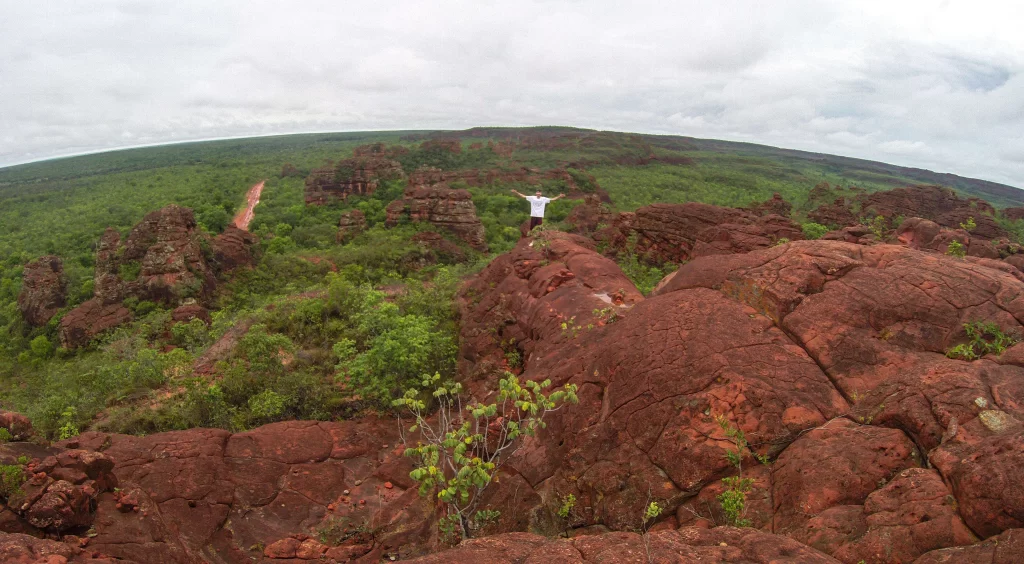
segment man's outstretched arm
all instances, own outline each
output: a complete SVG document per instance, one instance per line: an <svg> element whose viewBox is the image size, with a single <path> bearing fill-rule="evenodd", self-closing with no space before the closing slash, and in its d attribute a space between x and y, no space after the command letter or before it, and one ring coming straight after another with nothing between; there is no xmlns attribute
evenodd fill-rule
<svg viewBox="0 0 1024 564"><path fill-rule="evenodd" d="M511 192L522 198L526 198L527 196L521 193L514 189L512 189Z"/></svg>
<svg viewBox="0 0 1024 564"><path fill-rule="evenodd" d="M565 197L565 195L563 192L561 195L560 193L557 197L551 198L551 201L554 201L559 199Z"/></svg>

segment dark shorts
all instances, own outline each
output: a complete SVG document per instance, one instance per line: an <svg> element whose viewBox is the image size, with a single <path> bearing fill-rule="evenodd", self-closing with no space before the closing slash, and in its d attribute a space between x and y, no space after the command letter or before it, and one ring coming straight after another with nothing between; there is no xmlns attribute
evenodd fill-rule
<svg viewBox="0 0 1024 564"><path fill-rule="evenodd" d="M542 224L543 220L543 218L539 217L531 217L530 219L529 228L528 230L532 231L534 228Z"/></svg>

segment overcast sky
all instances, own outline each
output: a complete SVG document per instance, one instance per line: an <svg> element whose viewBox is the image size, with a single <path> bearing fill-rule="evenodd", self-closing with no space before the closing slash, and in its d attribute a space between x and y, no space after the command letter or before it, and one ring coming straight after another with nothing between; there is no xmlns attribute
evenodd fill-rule
<svg viewBox="0 0 1024 564"><path fill-rule="evenodd" d="M759 1L428 1L186 1L0 0L0 165L99 149L186 140L292 132L397 129L448 129L487 125L564 125L738 140L866 158L1024 186L1024 10L1021 3L949 0Z"/></svg>

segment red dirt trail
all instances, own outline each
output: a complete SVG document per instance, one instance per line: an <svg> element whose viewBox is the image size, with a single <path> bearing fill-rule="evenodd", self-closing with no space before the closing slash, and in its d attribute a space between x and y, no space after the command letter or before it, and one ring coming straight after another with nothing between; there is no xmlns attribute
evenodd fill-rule
<svg viewBox="0 0 1024 564"><path fill-rule="evenodd" d="M265 184L265 180L252 186L249 190L246 197L247 203L246 208L238 212L235 217L233 223L239 229L247 231L248 227L254 216L254 209L260 200L260 196Z"/></svg>

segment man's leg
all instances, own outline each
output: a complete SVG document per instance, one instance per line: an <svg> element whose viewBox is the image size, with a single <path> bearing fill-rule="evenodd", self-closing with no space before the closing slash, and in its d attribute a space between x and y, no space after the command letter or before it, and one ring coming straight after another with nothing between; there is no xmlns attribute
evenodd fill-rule
<svg viewBox="0 0 1024 564"><path fill-rule="evenodd" d="M537 217L531 217L530 219L529 230L531 231L537 226L542 224L543 220L543 218Z"/></svg>

